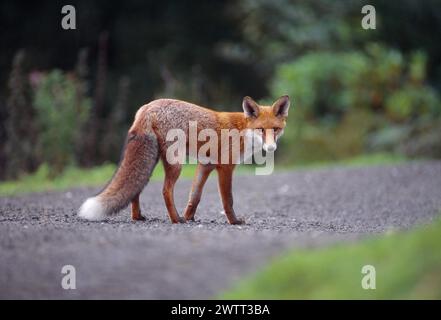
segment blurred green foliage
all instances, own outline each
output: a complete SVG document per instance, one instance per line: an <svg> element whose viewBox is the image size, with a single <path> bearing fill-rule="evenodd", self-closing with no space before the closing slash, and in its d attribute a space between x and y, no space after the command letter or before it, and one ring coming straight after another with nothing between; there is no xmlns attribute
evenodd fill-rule
<svg viewBox="0 0 441 320"><path fill-rule="evenodd" d="M363 50L339 52L315 52L307 54L292 62L282 64L277 68L272 85L272 95L277 96L288 93L293 99L293 107L286 132L289 139L284 143L290 145L284 153L284 161L302 161L339 159L370 151L381 151L404 152L408 151L404 146L410 138L419 138L418 129L424 124L427 128L426 133L436 134L440 131L439 121L441 113L441 101L436 91L426 84L426 57L421 51L405 56L398 51L376 44L370 44ZM413 156L439 156L436 152L436 140L432 152L421 151L414 153L406 152Z"/></svg>
<svg viewBox="0 0 441 320"><path fill-rule="evenodd" d="M425 85L426 60L421 52L414 53L409 59L405 59L399 51L383 47L375 44L370 44L365 51L339 52L322 52L307 54L293 62L280 65L277 69L271 92L276 96L286 92L293 96L297 104L308 118L327 120L331 117L339 117L346 112L355 109L361 109L386 111L387 115L393 120L406 120L411 117L430 116L438 116L441 112L441 107L439 98L434 90Z"/></svg>
<svg viewBox="0 0 441 320"><path fill-rule="evenodd" d="M0 34L3 44L0 60L0 168L0 179L10 179L35 170L45 162L51 167L51 176L61 172L63 167L72 163L85 167L101 165L107 161L117 162L126 132L138 107L156 98L165 97L177 98L225 111L240 111L243 96L272 101L279 95L290 93L293 103L287 129L277 156L285 165L338 160L370 152L384 152L419 157L441 157L440 109L441 77L441 42L437 40L441 29L441 13L439 0L414 1L404 0L399 3L385 0L373 0L369 3L376 8L376 30L364 30L361 26L361 9L366 3L361 0L232 0L213 2L198 0L184 3L179 0L163 2L128 0L121 2L72 0L71 4L77 9L77 30L67 31L60 27L60 5L48 0L29 3L7 0L0 3ZM36 71L51 77L54 69L61 74L62 84L48 84L43 88L33 82ZM51 114L60 105L67 106L59 120L65 124L61 127L55 115L43 120L42 113ZM87 111L87 118L83 124L82 111L75 117L69 115L73 105ZM82 102L71 102L75 94ZM39 37L33 36L33 30L39 30Z"/></svg>
<svg viewBox="0 0 441 320"><path fill-rule="evenodd" d="M441 299L441 275L439 271L441 267L441 220L410 232L398 233L391 232L378 238L369 239L357 244L341 244L328 248L316 250L297 250L276 259L255 274L240 282L230 290L220 295L220 299ZM362 278L366 275L361 272L363 265L373 265L376 270L376 290L366 290L361 287Z"/></svg>
<svg viewBox="0 0 441 320"><path fill-rule="evenodd" d="M40 159L49 165L49 176L55 176L61 173L67 165L74 165L75 157L75 147L80 143L79 139L83 126L88 118L90 107L90 99L84 97L78 93L78 84L75 78L58 70L54 70L47 74L41 76L35 95L35 101L36 117L39 127L39 143Z"/></svg>
<svg viewBox="0 0 441 320"><path fill-rule="evenodd" d="M19 50L14 56L8 82L9 96L5 105L4 112L2 112L2 105L0 100L0 169L0 179L6 178L11 179L18 178L21 174L35 170L38 165L38 161L35 157L36 143L38 132L34 122L35 111L33 107L33 94L32 89L28 80L28 72L26 60L26 56L23 50ZM7 113L7 121L3 121L6 117L2 117L3 113Z"/></svg>

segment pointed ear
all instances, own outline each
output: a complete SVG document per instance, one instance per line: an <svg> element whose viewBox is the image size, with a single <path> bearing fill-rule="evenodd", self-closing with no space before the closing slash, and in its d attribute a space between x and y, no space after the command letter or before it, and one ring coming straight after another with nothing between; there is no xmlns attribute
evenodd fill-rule
<svg viewBox="0 0 441 320"><path fill-rule="evenodd" d="M287 117L290 104L290 100L288 95L285 95L281 97L275 102L274 103L272 107L273 109L273 113L277 116L283 117Z"/></svg>
<svg viewBox="0 0 441 320"><path fill-rule="evenodd" d="M259 114L259 107L258 105L251 97L247 96L245 97L244 97L242 106L244 111L245 117L248 118L253 117L257 117Z"/></svg>

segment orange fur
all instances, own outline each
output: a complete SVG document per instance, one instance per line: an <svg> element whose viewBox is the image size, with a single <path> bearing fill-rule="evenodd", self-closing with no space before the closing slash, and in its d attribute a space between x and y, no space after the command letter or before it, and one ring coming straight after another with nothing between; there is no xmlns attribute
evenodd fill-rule
<svg viewBox="0 0 441 320"><path fill-rule="evenodd" d="M202 192L205 183L210 173L216 168L218 175L219 190L225 213L230 224L239 224L245 222L236 217L233 207L232 184L232 177L235 166L232 160L233 154L229 158L229 163L220 164L220 159L216 159L218 164L198 164L189 199L183 218L179 216L175 206L173 193L175 184L181 172L181 164L169 164L166 160L166 151L172 142L166 141L167 132L172 129L181 129L186 133L187 145L189 144L189 122L196 120L198 132L203 129L215 129L219 137L218 146L220 156L222 148L231 146L231 138L226 141L222 140L221 129L236 129L240 131L247 129L264 129L262 133L262 142L267 143L275 143L278 131L280 135L285 126L289 104L289 98L285 96L279 99L271 106L260 106L249 97L244 98L243 106L244 112L218 112L183 101L168 99L159 99L141 107L136 114L134 122L129 131L126 148L120 166L112 179L105 189L97 196L86 201L80 210L80 216L89 219L101 218L118 211L131 203L133 220L144 220L140 210L139 199L139 194L147 183L153 169L159 158L163 162L165 173L163 192L164 199L169 216L172 223L184 222L188 220L193 220ZM240 152L244 151L244 139L242 135L240 142ZM198 142L197 147L198 152L200 147L204 142ZM91 210L101 210L99 214ZM266 129L275 129L275 133Z"/></svg>

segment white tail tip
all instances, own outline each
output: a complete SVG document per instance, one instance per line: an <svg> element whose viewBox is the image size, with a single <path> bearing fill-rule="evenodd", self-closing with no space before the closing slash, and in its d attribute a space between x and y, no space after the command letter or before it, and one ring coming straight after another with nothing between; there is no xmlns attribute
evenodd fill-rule
<svg viewBox="0 0 441 320"><path fill-rule="evenodd" d="M78 216L81 218L94 221L97 221L105 219L107 217L105 207L102 205L97 197L93 197L88 199L83 203L78 212Z"/></svg>

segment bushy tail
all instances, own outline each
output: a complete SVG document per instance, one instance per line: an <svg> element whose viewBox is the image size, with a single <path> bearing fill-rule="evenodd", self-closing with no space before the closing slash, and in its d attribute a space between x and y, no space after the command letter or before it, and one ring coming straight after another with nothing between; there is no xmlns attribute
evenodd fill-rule
<svg viewBox="0 0 441 320"><path fill-rule="evenodd" d="M101 193L94 197L87 199L80 208L78 212L79 217L90 220L101 220L112 214L116 213L126 207L137 194L139 194L147 183L158 160L159 152L158 142L156 136L152 133L140 133L129 132L122 160L118 168L110 182Z"/></svg>

